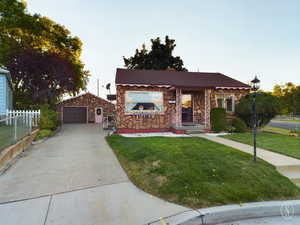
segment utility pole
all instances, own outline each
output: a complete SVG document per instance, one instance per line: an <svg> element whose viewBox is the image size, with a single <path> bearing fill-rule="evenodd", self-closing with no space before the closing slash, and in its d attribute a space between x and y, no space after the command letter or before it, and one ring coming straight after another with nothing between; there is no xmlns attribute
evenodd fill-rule
<svg viewBox="0 0 300 225"><path fill-rule="evenodd" d="M100 82L98 77L97 82L97 95L99 98L99 84Z"/></svg>

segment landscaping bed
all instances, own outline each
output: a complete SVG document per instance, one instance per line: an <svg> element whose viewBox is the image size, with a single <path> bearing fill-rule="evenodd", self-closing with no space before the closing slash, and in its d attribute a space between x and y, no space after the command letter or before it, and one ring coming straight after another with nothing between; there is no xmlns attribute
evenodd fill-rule
<svg viewBox="0 0 300 225"><path fill-rule="evenodd" d="M239 151L229 147L200 138L186 137L177 138L163 137L128 138L117 135L107 136L107 141L114 150L119 160L134 184L145 191L168 201L194 208L198 208L226 204L259 201L274 200L295 198L300 196L300 189L294 185L291 181L277 172L275 167L261 160L257 163L253 163L251 155Z"/></svg>
<svg viewBox="0 0 300 225"><path fill-rule="evenodd" d="M299 159L300 159L300 138L295 137L286 135L278 134L267 132L260 132L258 133L257 134L257 146L261 148L282 154L293 157ZM221 137L226 138L235 141L251 145L253 145L253 134L251 133L234 133L234 134L223 136Z"/></svg>

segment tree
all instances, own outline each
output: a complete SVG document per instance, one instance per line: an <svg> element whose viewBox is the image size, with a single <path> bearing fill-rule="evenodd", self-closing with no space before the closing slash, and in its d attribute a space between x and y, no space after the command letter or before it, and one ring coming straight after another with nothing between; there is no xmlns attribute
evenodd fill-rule
<svg viewBox="0 0 300 225"><path fill-rule="evenodd" d="M42 53L35 51L28 51L28 50L15 56L13 61L6 65L11 73L14 84L17 88L15 90L15 100L17 108L25 107L26 105L47 104L53 104L65 93L76 93L78 90L78 82L82 82L78 78L76 68L68 59L60 55L53 53ZM25 100L25 106L23 105Z"/></svg>
<svg viewBox="0 0 300 225"><path fill-rule="evenodd" d="M278 114L280 109L280 105L277 97L274 96L270 94L262 92L258 92L256 98L256 105L257 115L258 127L262 127L268 124L272 118L273 118ZM244 96L236 106L235 111L237 116L242 119L246 123L248 127L252 127L252 110L253 94L249 94L245 96Z"/></svg>
<svg viewBox="0 0 300 225"><path fill-rule="evenodd" d="M279 97L282 97L284 95L282 86L278 84L276 84L275 86L274 84L272 95Z"/></svg>
<svg viewBox="0 0 300 225"><path fill-rule="evenodd" d="M298 96L299 90L300 88L291 82L288 82L284 85L280 85L276 84L273 89L272 95L277 96L280 102L280 109L281 107L280 113L283 114L287 114L291 113L295 114L300 112L299 106L300 104L300 100Z"/></svg>
<svg viewBox="0 0 300 225"><path fill-rule="evenodd" d="M0 24L0 65L7 67L10 71L13 79L13 88L18 97L13 99L23 100L25 103L32 102L27 99L28 94L30 96L36 95L36 89L33 94L28 91L33 91L32 84L22 81L28 79L28 77L21 78L20 74L25 75L28 71L23 69L33 68L32 65L22 65L21 62L31 63L36 66L41 65L46 65L46 62L38 61L30 61L28 58L36 59L35 55L40 55L42 60L46 60L51 56L57 59L59 58L63 65L68 64L68 67L73 67L72 74L66 74L64 66L56 68L56 72L62 76L68 76L65 78L61 77L60 80L68 79L69 76L72 76L76 82L71 82L71 85L75 85L73 88L59 86L64 91L48 90L49 93L56 93L60 95L66 93L75 94L86 87L89 72L84 70L84 65L80 59L82 43L78 37L74 37L70 35L70 31L46 17L43 17L37 14L32 15L27 12L25 3L14 0L0 0L0 13L1 17ZM33 72L36 74L30 78L37 85L43 85L40 81L40 77L44 77L49 70L47 67L41 67ZM55 87L51 85L45 88L51 89ZM38 100L35 104L41 101L34 97L33 101ZM42 90L46 86L42 86L38 89ZM52 60L52 62L57 64L57 61ZM48 96L44 101L49 101ZM18 95L27 93L25 96ZM58 99L59 95L53 98ZM49 74L49 77L54 76ZM49 67L53 67L51 64Z"/></svg>
<svg viewBox="0 0 300 225"><path fill-rule="evenodd" d="M135 55L131 57L127 58L123 57L125 65L128 69L134 69L159 70L174 69L178 71L187 71L187 69L183 67L183 63L182 59L178 56L172 56L173 51L176 46L174 39L170 39L167 35L165 38L165 43L161 43L159 36L155 39L151 39L151 49L149 52L143 44L141 49L136 49Z"/></svg>
<svg viewBox="0 0 300 225"><path fill-rule="evenodd" d="M299 114L300 112L300 86L294 86L294 87L287 92L286 92L282 98L282 103L283 101L286 108L288 113L293 114Z"/></svg>

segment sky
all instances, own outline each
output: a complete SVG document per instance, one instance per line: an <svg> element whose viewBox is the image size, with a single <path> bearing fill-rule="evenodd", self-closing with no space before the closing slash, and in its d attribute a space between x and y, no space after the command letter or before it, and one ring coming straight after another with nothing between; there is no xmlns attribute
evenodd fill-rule
<svg viewBox="0 0 300 225"><path fill-rule="evenodd" d="M277 83L281 84L290 81L300 85L300 1L296 0L197 0L153 0L149 1L139 0L43 0L27 0L28 9L30 13L37 13L50 18L70 30L72 35L77 36L82 40L83 44L82 60L86 69L90 71L91 75L87 90L97 95L97 78L100 82L100 86L110 83L114 84L116 68L124 67L123 56L132 56L136 48L140 48L144 42L149 49L151 38L161 37L162 40L167 35L176 41L175 56L179 56L184 60L184 65L189 71L212 72L220 72L243 82L248 83L256 74L261 81L261 88L268 91ZM100 87L100 96L105 96L107 92L106 88ZM113 84L111 92L115 92Z"/></svg>

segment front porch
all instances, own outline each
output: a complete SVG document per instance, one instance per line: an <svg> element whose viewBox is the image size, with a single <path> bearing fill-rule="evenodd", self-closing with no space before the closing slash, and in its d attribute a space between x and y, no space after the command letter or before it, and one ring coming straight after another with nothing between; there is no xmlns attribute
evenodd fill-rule
<svg viewBox="0 0 300 225"><path fill-rule="evenodd" d="M173 116L173 123L172 127L177 130L183 130L191 132L196 131L202 131L210 129L210 121L211 99L211 89L197 89L179 88L175 88L175 112Z"/></svg>
<svg viewBox="0 0 300 225"><path fill-rule="evenodd" d="M210 129L205 128L205 124L203 123L183 122L181 127L174 128L179 134L181 131L187 134L191 134L204 133L208 131Z"/></svg>

